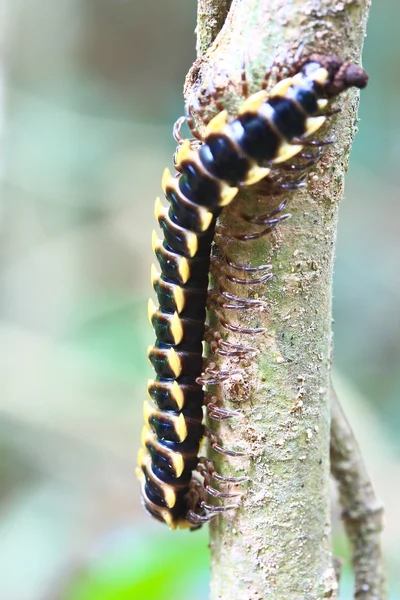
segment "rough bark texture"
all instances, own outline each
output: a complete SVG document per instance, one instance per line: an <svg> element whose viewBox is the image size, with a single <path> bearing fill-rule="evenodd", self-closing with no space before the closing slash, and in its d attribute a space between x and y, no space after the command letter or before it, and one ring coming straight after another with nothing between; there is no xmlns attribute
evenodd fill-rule
<svg viewBox="0 0 400 600"><path fill-rule="evenodd" d="M355 592L354 597L360 600L383 600L387 597L381 544L381 535L383 528L383 506L376 496L352 431L333 389L331 389L332 418L331 431L331 455L332 473L338 483L340 503L342 508L342 517L352 548L352 553L355 578Z"/></svg>
<svg viewBox="0 0 400 600"><path fill-rule="evenodd" d="M223 25L233 0L198 0L197 19L197 26L196 30L197 38L197 56L201 56L210 47Z"/></svg>
<svg viewBox="0 0 400 600"><path fill-rule="evenodd" d="M243 411L244 418L217 428L225 447L244 450L246 457L226 459L213 455L220 470L227 475L247 475L251 478L237 507L211 524L212 571L211 600L313 599L337 597L337 584L331 548L329 439L330 435L329 381L331 337L331 303L332 275L338 208L343 192L343 182L355 129L358 94L353 91L342 95L339 101L346 109L322 132L324 136L335 134L337 141L310 174L307 190L290 195L288 210L293 216L272 234L257 242L245 243L219 238L231 256L250 265L271 263L275 278L263 286L231 286L230 290L239 295L257 295L268 302L265 311L242 311L230 318L236 325L267 328L267 334L251 337L229 333L229 342L249 343L260 351L253 360L239 364L244 373L220 387L225 406ZM369 3L363 0L233 0L224 25L207 52L203 53L209 37L197 44L202 54L188 75L185 92L187 100L199 99L206 109L216 111L209 92L213 86L222 91L225 106L233 113L240 100L240 70L244 57L251 91L258 90L266 69L278 60L282 63L300 44L305 43L305 51L341 55L359 63ZM238 208L265 212L277 206L283 198L259 197L249 189L224 213L223 224L231 231L244 231L236 212ZM219 360L222 369L239 368L232 359ZM199 24L198 35L210 36L205 24ZM207 15L206 5L216 7L216 1L204 2L202 15Z"/></svg>

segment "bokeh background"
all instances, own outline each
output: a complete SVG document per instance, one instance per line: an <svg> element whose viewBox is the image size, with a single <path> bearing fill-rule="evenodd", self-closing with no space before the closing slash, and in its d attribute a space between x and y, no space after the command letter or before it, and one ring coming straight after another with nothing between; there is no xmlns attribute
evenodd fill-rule
<svg viewBox="0 0 400 600"><path fill-rule="evenodd" d="M172 533L147 518L140 507L134 471L146 377L150 374L145 351L153 336L146 320L153 204L163 167L170 163L174 147L170 127L182 111L182 83L194 57L195 1L167 0L0 0L1 85L0 134L1 175L0 236L0 585L2 600L199 600L207 597L208 577L207 531ZM378 492L388 508L385 546L393 599L399 598L400 542L400 368L399 168L400 140L399 100L400 96L400 5L398 0L380 0L373 4L363 62L371 76L369 89L362 94L360 131L356 138L341 211L334 292L335 383L358 436ZM335 552L348 561L348 549L338 518L335 536ZM351 573L345 563L342 598L350 598Z"/></svg>

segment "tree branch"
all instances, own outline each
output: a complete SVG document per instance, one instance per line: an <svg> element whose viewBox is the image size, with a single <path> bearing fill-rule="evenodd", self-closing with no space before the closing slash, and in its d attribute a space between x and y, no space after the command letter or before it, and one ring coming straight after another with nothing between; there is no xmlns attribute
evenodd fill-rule
<svg viewBox="0 0 400 600"><path fill-rule="evenodd" d="M220 31L223 25L233 0L198 0L197 21L197 26L196 30L197 36L197 56L201 56L206 52L213 42Z"/></svg>
<svg viewBox="0 0 400 600"><path fill-rule="evenodd" d="M383 559L381 545L381 535L383 528L383 506L376 497L359 449L353 433L332 386L331 388L331 408L332 412L331 431L331 466L332 474L339 484L339 499L343 510L342 515L346 531L352 547L352 558L355 576L355 593L354 597L358 600L385 600L386 594Z"/></svg>
<svg viewBox="0 0 400 600"><path fill-rule="evenodd" d="M266 327L268 335L250 336L229 332L229 342L243 344L250 343L258 353L251 361L240 363L244 373L224 383L219 392L226 406L242 412L245 417L234 423L224 423L217 429L224 446L245 451L245 457L227 459L212 455L220 471L229 476L247 474L251 480L236 510L213 522L211 528L211 600L260 600L268 597L277 600L312 600L337 597L337 585L331 549L329 444L330 431L329 372L330 368L332 271L338 207L343 191L343 181L355 128L358 96L353 90L340 97L345 109L331 127L338 140L309 175L308 189L290 195L289 207L292 218L283 224L270 236L248 244L220 236L219 240L235 260L250 265L271 263L274 279L258 287L233 285L228 289L239 296L259 297L268 303L265 311L241 311L230 316L234 323L246 327ZM205 53L205 47L213 37L204 22L198 24L200 55L186 79L185 96L189 102L199 100L206 112L217 112L212 97L212 87L222 92L224 104L233 115L240 101L240 75L244 58L251 91L258 91L267 68L293 54L300 44L305 43L305 51L339 55L359 62L369 3L365 0L233 0L223 26ZM266 212L276 207L280 200L270 196L261 198L250 187L222 213L222 225L232 233L244 232L237 211ZM236 361L228 357L217 361L221 369L238 369ZM217 280L224 269L217 251L214 256ZM227 332L219 325L222 335Z"/></svg>

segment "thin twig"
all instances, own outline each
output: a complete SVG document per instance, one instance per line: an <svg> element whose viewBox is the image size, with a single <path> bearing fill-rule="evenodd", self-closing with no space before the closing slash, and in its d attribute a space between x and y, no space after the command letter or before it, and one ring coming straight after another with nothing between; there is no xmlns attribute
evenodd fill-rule
<svg viewBox="0 0 400 600"><path fill-rule="evenodd" d="M355 575L355 589L354 598L358 600L383 600L387 597L386 592L384 569L381 545L381 535L383 528L383 506L375 494L360 451L351 428L345 416L333 387L331 387L332 420L331 425L331 468L332 474L339 484L339 496L345 528L352 547L352 559Z"/></svg>
<svg viewBox="0 0 400 600"><path fill-rule="evenodd" d="M198 0L197 21L197 57L202 56L204 53L211 45L221 29L223 25L233 0Z"/></svg>

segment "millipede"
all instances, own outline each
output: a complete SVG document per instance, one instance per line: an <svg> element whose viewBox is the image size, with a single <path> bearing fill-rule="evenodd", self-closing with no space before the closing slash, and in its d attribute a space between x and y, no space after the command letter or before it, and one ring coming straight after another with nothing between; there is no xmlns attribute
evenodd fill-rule
<svg viewBox="0 0 400 600"><path fill-rule="evenodd" d="M292 75L275 82L271 90L267 91L269 76L265 77L261 90L250 96L244 68L241 82L244 99L236 115L230 117L217 98L218 114L208 121L204 119L205 131L202 136L195 126L192 107L187 105L185 115L174 125L174 136L178 146L174 159L176 175L165 169L162 179L162 188L169 205L166 209L158 197L155 204L155 215L163 235L162 241L153 231L152 247L160 267L152 266L151 280L159 304L149 300L148 312L157 340L149 350L148 356L156 377L148 382L149 401L144 404L144 426L137 470L144 507L148 513L171 528L197 528L220 513L230 509L231 505L210 503L209 495L223 501L239 493L218 490L215 483L239 485L247 477L227 477L217 472L212 461L198 454L204 436L215 451L231 456L242 454L223 448L217 438L204 424L205 410L209 419L221 420L237 416L237 412L222 407L208 400L207 385L217 385L232 376L232 372L219 371L211 366L204 368L203 343L208 341L219 354L243 358L255 351L251 346L231 343L215 333L211 336L206 321L206 308L219 306L225 309L243 310L260 306L260 300L244 298L229 292L229 287L219 282L217 292L208 290L212 246L220 214L236 197L240 189L266 181L274 186L274 193L285 193L304 187L304 173L298 178L274 182L273 172L305 171L321 157L321 148L334 141L313 139L313 135L337 110L327 110L330 100L350 87L364 88L369 77L361 67L332 55L311 54L306 58L299 58L291 67ZM287 201L282 201L275 210L263 215L243 217L248 226L261 226L261 230L234 236L239 240L246 241L265 236L291 216L283 213ZM248 278L230 274L228 280L243 285L258 284L269 280L273 275L266 264L254 267L237 264L226 255L225 260L233 272L252 273ZM262 333L263 329L240 328L219 314L220 324L228 330L251 334ZM193 135L193 139L183 139L180 129L185 119ZM294 158L304 160L300 165L289 163ZM306 152L307 148L316 148L317 152Z"/></svg>

